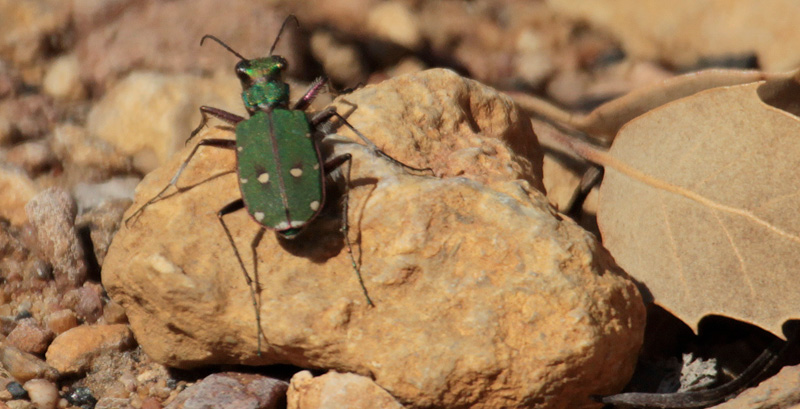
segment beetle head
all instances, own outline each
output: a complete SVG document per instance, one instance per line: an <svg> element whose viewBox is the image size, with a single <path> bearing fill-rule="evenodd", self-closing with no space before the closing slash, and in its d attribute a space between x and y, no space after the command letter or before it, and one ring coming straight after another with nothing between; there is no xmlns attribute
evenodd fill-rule
<svg viewBox="0 0 800 409"><path fill-rule="evenodd" d="M288 62L283 57L275 55L251 60L243 59L236 64L235 71L244 89L250 88L254 83L259 82L282 81L282 73L288 66Z"/></svg>

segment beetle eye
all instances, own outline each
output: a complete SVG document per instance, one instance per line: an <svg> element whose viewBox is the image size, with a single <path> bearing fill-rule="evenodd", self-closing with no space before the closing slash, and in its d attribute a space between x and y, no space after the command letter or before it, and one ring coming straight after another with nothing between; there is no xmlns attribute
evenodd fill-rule
<svg viewBox="0 0 800 409"><path fill-rule="evenodd" d="M235 68L235 72L239 80L243 82L250 82L250 77L249 70L250 66L249 61L243 60L236 64Z"/></svg>
<svg viewBox="0 0 800 409"><path fill-rule="evenodd" d="M277 56L272 57L275 59L273 74L279 74L283 71L288 67L288 63L284 58Z"/></svg>

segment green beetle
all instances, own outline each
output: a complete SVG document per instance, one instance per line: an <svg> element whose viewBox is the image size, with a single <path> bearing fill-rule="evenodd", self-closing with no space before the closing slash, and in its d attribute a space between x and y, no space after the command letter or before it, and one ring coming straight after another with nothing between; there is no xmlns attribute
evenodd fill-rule
<svg viewBox="0 0 800 409"><path fill-rule="evenodd" d="M325 175L348 162L348 180L351 154L343 154L324 161L317 144L325 136L319 126L334 117L354 132L373 152L407 169L418 171L431 171L408 166L387 155L331 108L322 111L309 118L305 111L327 82L324 77L317 79L301 99L289 109L289 85L283 81L282 75L288 64L284 58L272 54L287 23L297 19L290 15L284 22L267 57L249 60L214 36L206 35L201 39L201 46L206 39L212 39L241 59L234 68L243 88L242 99L251 118L245 118L217 108L201 106L202 121L191 134L187 143L204 127L211 116L235 126L236 140L210 138L199 141L181 165L167 186L133 213L125 222L135 217L151 204L159 200L171 186L175 186L185 168L200 147L207 146L236 151L240 192L242 197L231 202L217 212L217 216L233 249L248 284L256 313L259 355L261 348L261 333L260 314L256 294L259 278L251 279L224 219L226 215L244 208L261 227L251 245L254 251L267 229L289 239L295 238L320 212L325 204ZM368 305L374 305L364 284L347 232L347 191L343 199L342 230L352 264Z"/></svg>

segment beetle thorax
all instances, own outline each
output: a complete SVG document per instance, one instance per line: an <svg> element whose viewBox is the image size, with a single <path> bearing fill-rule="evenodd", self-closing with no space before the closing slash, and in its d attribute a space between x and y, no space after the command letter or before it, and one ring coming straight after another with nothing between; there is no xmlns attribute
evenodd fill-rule
<svg viewBox="0 0 800 409"><path fill-rule="evenodd" d="M289 86L282 80L282 74L288 65L287 61L278 55L249 60L242 60L236 65L235 70L243 88L242 97L246 108L251 115L259 110L270 110L274 108L283 108L288 107L289 99Z"/></svg>
<svg viewBox="0 0 800 409"><path fill-rule="evenodd" d="M260 110L270 110L274 108L287 108L289 101L289 85L283 82L273 81L267 82L255 82L249 88L245 88L242 93L243 102L246 108L251 115Z"/></svg>

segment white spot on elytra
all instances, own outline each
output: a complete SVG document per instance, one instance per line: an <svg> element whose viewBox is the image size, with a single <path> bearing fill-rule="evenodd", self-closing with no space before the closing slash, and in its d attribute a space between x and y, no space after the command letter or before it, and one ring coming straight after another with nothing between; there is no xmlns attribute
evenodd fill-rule
<svg viewBox="0 0 800 409"><path fill-rule="evenodd" d="M293 221L290 223L286 221L281 221L281 222L274 226L274 229L278 231L284 231L290 229L300 228L305 225L305 221Z"/></svg>
<svg viewBox="0 0 800 409"><path fill-rule="evenodd" d="M263 184L266 184L269 180L269 174L265 172L263 173L261 173L258 177L258 181Z"/></svg>
<svg viewBox="0 0 800 409"><path fill-rule="evenodd" d="M310 133L306 133L305 136L305 137L310 138L311 136L311 134Z"/></svg>
<svg viewBox="0 0 800 409"><path fill-rule="evenodd" d="M258 221L260 222L264 219L265 215L263 212L255 212L254 214L254 218Z"/></svg>
<svg viewBox="0 0 800 409"><path fill-rule="evenodd" d="M246 184L248 181L248 179L244 178L240 178L240 183L242 184Z"/></svg>
<svg viewBox="0 0 800 409"><path fill-rule="evenodd" d="M319 201L312 201L310 204L310 208L314 211L316 211L319 209L320 205Z"/></svg>
<svg viewBox="0 0 800 409"><path fill-rule="evenodd" d="M237 151L240 152L244 151L243 150L243 147L239 146L241 147L237 147Z"/></svg>
<svg viewBox="0 0 800 409"><path fill-rule="evenodd" d="M303 172L299 167L295 167L297 168L293 168L290 170L290 174L294 177L298 177L302 176Z"/></svg>
<svg viewBox="0 0 800 409"><path fill-rule="evenodd" d="M316 163L313 167L314 170L318 170L319 168L319 163Z"/></svg>

